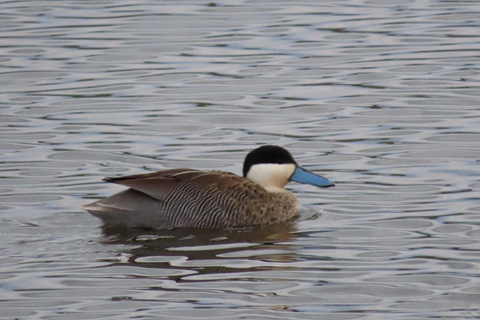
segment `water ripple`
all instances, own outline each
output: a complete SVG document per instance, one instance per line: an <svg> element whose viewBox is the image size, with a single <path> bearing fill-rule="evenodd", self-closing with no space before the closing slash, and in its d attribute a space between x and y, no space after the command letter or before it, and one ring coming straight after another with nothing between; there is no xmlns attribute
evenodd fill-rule
<svg viewBox="0 0 480 320"><path fill-rule="evenodd" d="M0 48L0 177L3 183L0 189L0 259L0 317L30 319L102 318L191 319L286 319L473 319L479 315L480 288L478 266L480 226L478 167L479 131L478 4L473 1L308 1L272 3L254 0L227 2L79 2L11 1L1 3ZM243 156L254 147L266 143L284 145L305 168L327 175L337 183L334 189L318 190L302 185L288 185L304 206L297 220L269 227L223 230L185 230L151 231L101 227L99 220L79 210L80 205L120 190L118 186L100 183L102 177L181 167L227 170L240 173Z"/></svg>

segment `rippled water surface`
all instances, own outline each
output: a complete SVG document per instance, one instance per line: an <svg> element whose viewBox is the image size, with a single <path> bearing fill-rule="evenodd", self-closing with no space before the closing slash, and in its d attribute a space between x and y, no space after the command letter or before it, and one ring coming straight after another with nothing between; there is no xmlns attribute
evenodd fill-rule
<svg viewBox="0 0 480 320"><path fill-rule="evenodd" d="M477 319L480 315L480 204L479 200L480 106L480 1L373 0L369 1L146 1L5 1L0 3L0 266L0 319L328 319ZM101 178L178 167L227 170L240 173L244 155L263 143L283 145L291 151L300 164L335 181L337 187L325 190L292 183L289 187L305 207L299 220L272 226L235 230L193 230L149 231L108 228L78 206L121 190L119 186L102 183Z"/></svg>

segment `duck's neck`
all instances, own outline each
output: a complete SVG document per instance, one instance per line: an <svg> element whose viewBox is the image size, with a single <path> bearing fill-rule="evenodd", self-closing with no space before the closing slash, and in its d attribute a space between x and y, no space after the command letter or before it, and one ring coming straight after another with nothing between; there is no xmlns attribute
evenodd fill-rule
<svg viewBox="0 0 480 320"><path fill-rule="evenodd" d="M266 190L271 193L280 193L289 192L285 189L280 187L272 186L268 186L270 187L265 187Z"/></svg>

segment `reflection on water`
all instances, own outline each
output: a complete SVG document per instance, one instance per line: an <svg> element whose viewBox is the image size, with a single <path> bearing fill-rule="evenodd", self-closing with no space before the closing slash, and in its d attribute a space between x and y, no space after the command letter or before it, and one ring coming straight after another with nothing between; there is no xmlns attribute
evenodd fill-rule
<svg viewBox="0 0 480 320"><path fill-rule="evenodd" d="M262 1L200 2L187 0L172 2L80 2L12 1L0 3L0 96L0 317L8 319L116 319L120 318L167 319L205 318L210 319L425 319L430 318L461 319L476 318L480 312L479 256L480 220L478 169L479 131L478 3L474 1L304 1L273 3ZM224 230L188 230L154 231L102 228L98 219L78 209L81 205L121 190L120 186L102 183L100 178L179 167L226 170L239 173L245 153L262 143L278 144L288 148L302 165L337 182L334 189L322 190L292 183L288 186L307 209L298 220L270 227Z"/></svg>
<svg viewBox="0 0 480 320"><path fill-rule="evenodd" d="M250 270L255 267L257 257L261 256L266 260L270 254L273 259L284 262L294 261L294 245L285 243L296 239L294 223L283 223L272 226L225 230L214 229L207 232L201 229L184 229L155 231L138 229L131 229L108 226L103 227L103 242L107 244L120 244L127 245L132 248L125 252L129 257L127 263L132 266L170 269L174 266L178 268L187 267L191 270L195 270L197 274L216 274L220 272L237 272L241 270ZM247 260L252 260L251 265ZM179 264L179 256L182 260Z"/></svg>

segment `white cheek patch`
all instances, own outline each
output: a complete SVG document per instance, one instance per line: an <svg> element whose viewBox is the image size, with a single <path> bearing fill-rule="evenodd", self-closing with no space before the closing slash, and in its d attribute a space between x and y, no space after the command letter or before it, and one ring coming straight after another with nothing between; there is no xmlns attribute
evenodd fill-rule
<svg viewBox="0 0 480 320"><path fill-rule="evenodd" d="M254 164L250 169L247 174L247 178L256 182L261 185L265 188L283 188L289 181L289 179L293 174L296 168L295 164Z"/></svg>

